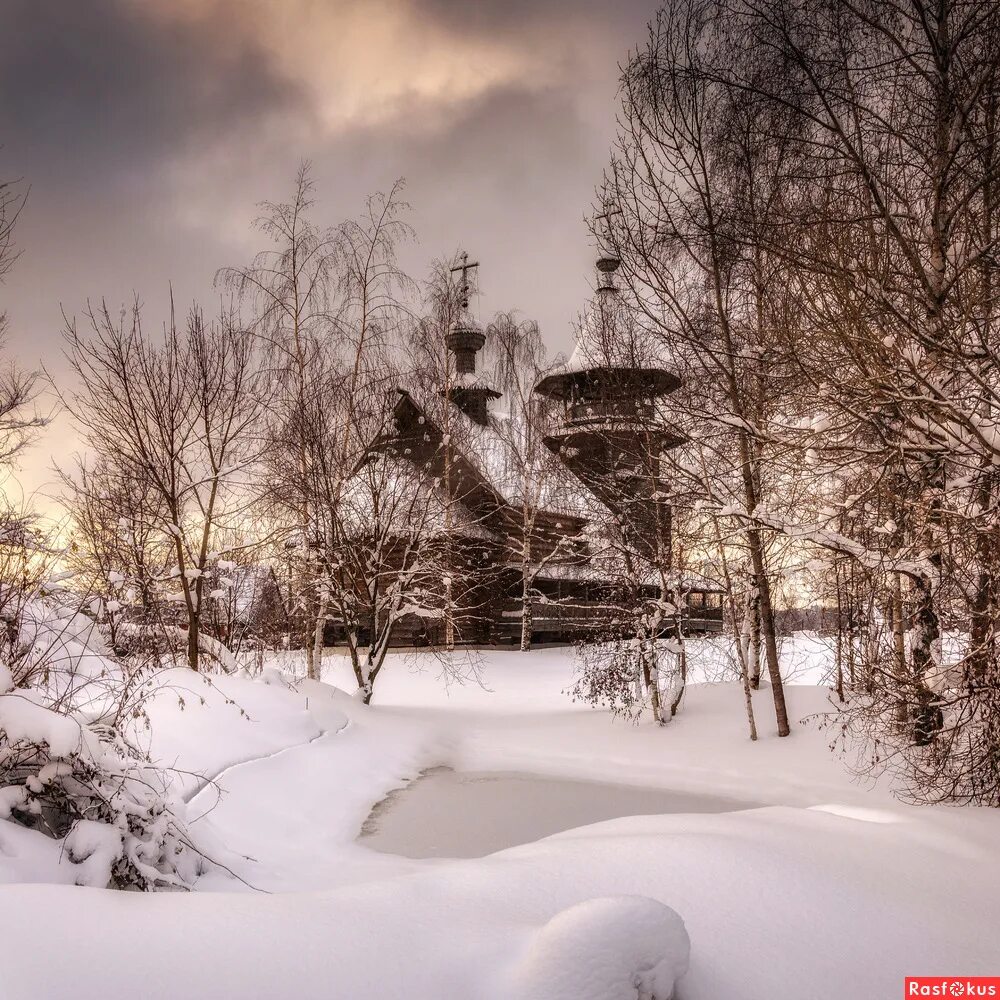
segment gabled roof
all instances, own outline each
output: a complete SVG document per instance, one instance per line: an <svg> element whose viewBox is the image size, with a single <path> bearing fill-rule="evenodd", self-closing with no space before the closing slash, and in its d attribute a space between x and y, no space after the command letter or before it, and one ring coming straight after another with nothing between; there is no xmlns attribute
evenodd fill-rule
<svg viewBox="0 0 1000 1000"><path fill-rule="evenodd" d="M376 486L383 494L383 527L404 534L410 526L434 534L445 531L447 526L451 532L465 537L486 540L496 539L496 535L484 522L484 518L471 509L461 498L447 497L439 480L416 469L413 462L398 454L382 451L378 458L379 466ZM366 478L369 468L363 464L345 484L342 494L344 528L360 537L372 528L372 487ZM423 499L417 512L420 525L413 525L414 509L408 502L399 502L401 498L413 495L415 489Z"/></svg>
<svg viewBox="0 0 1000 1000"><path fill-rule="evenodd" d="M399 389L400 394L426 422L427 429L443 440L446 426L452 439L453 454L461 465L465 465L479 488L490 495L495 511L503 507L519 509L524 503L523 482L513 444L511 419L490 414L487 425L480 425L443 396L408 387ZM538 506L558 516L582 523L589 518L586 500L578 491L569 490L564 497L553 480L544 483ZM468 503L477 507L476 490L468 489ZM562 466L553 466L553 477L563 476Z"/></svg>
<svg viewBox="0 0 1000 1000"><path fill-rule="evenodd" d="M239 566L225 574L234 582L231 593L233 604L233 610L238 617L251 617L262 601L266 599L269 589L284 607L284 599L273 566L257 564L248 566Z"/></svg>

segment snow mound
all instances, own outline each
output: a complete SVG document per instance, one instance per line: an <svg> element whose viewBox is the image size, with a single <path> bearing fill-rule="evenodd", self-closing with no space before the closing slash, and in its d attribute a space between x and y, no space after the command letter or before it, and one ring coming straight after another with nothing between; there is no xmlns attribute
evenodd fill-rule
<svg viewBox="0 0 1000 1000"><path fill-rule="evenodd" d="M536 933L515 972L511 995L518 1000L671 1000L676 982L688 971L690 944L683 920L676 912L656 900L641 896L615 896L590 899L560 912Z"/></svg>
<svg viewBox="0 0 1000 1000"><path fill-rule="evenodd" d="M262 671L260 677L261 682L266 685L279 687L289 690L294 690L291 676L286 674L278 668L271 666L267 666Z"/></svg>
<svg viewBox="0 0 1000 1000"><path fill-rule="evenodd" d="M123 847L123 836L121 830L108 823L85 819L76 822L64 843L71 862L80 866L76 881L80 885L102 888L107 886L112 876L112 866L121 858Z"/></svg>
<svg viewBox="0 0 1000 1000"><path fill-rule="evenodd" d="M46 744L54 757L67 757L83 748L86 742L83 728L78 721L37 703L38 693L27 690L22 693L0 696L0 729L11 746L20 742Z"/></svg>

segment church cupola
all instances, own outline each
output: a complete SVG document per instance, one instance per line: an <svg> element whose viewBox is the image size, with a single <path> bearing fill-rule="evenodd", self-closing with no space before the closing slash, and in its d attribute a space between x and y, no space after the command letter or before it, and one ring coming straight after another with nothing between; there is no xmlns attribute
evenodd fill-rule
<svg viewBox="0 0 1000 1000"><path fill-rule="evenodd" d="M447 337L447 346L454 356L455 362L455 373L460 376L467 375L476 375L476 357L478 352L485 344L485 335L475 322L471 320L466 310L452 325Z"/></svg>
<svg viewBox="0 0 1000 1000"><path fill-rule="evenodd" d="M457 407L479 425L486 426L489 420L488 405L490 400L500 398L500 394L477 378L477 355L486 343L485 333L472 317L469 310L469 293L468 272L479 267L478 262L469 262L467 253L463 252L452 272L461 272L461 283L459 287L459 315L448 331L446 345L454 358L454 372L449 385L440 391Z"/></svg>

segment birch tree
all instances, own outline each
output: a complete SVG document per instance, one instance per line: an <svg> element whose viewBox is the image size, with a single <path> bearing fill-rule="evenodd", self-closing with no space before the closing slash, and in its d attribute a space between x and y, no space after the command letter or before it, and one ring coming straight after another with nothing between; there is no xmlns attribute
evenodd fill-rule
<svg viewBox="0 0 1000 1000"><path fill-rule="evenodd" d="M48 422L47 417L32 408L37 396L38 373L25 370L9 361L0 372L0 465L10 464L22 450ZM15 239L15 229L27 201L27 193L19 182L0 181L0 286L14 266L19 255ZM9 327L9 317L6 310L0 306L0 349L4 348Z"/></svg>
<svg viewBox="0 0 1000 1000"><path fill-rule="evenodd" d="M330 512L337 507L339 486L331 491L331 470L337 468L341 485L351 474L366 444L367 420L359 411L374 388L367 377L393 341L398 345L399 325L411 284L396 262L397 246L412 234L403 217L407 207L401 200L402 181L386 193L369 197L363 216L325 229L313 221L315 190L306 164L297 174L292 201L266 204L255 226L272 244L246 267L222 269L216 280L235 291L252 313L251 330L266 344L278 390L270 427L271 501L277 521L288 524L289 543L299 555L299 616L308 677L319 678L323 630L327 615L324 551L337 542L324 534L336 520ZM337 415L335 426L316 415L323 408ZM318 452L325 464L321 476L313 475ZM332 437L323 441L315 437L319 426ZM322 494L310 493L321 481ZM331 463L330 448L339 456ZM296 475L284 474L290 464Z"/></svg>
<svg viewBox="0 0 1000 1000"><path fill-rule="evenodd" d="M492 357L491 383L502 396L502 416L494 420L498 446L502 449L509 496L513 502L511 532L506 537L504 559L520 568L520 650L531 650L534 602L545 598L535 585L540 574L553 564L569 562L582 550L582 541L569 528L573 518L581 515L584 509L578 488L574 487L564 467L543 440L555 421L552 403L533 393L534 387L549 369L537 324L519 320L511 313L502 313L493 318L486 330L486 349ZM551 515L566 517L566 522L551 523Z"/></svg>
<svg viewBox="0 0 1000 1000"><path fill-rule="evenodd" d="M279 523L288 524L290 550L299 555L293 617L299 624L308 677L319 678L322 625L321 571L317 549L315 499L309 494L310 446L308 413L321 403L321 387L326 386L321 356L328 341L335 336L339 311L337 288L344 257L343 233L334 228L324 228L313 222L314 188L307 163L302 165L296 176L292 199L287 202L265 202L253 226L269 244L245 267L224 268L217 273L216 282L236 293L238 300L252 312L247 327L262 344L275 382L274 406L269 421L271 483L275 485L267 494Z"/></svg>
<svg viewBox="0 0 1000 1000"><path fill-rule="evenodd" d="M698 404L690 416L710 425L732 445L716 448L716 455L731 459L740 510L753 511L764 501L769 435L768 424L780 386L768 300L776 269L755 233L767 227L780 191L786 144L762 141L760 130L767 103L745 101L742 93L715 83L718 63L753 73L757 68L723 34L722 9L712 0L683 0L660 11L647 40L622 72L622 125L601 197L609 224L606 237L622 262L622 273L638 308L679 358L688 386L687 402ZM779 736L790 733L778 657L765 533L754 521L744 521Z"/></svg>

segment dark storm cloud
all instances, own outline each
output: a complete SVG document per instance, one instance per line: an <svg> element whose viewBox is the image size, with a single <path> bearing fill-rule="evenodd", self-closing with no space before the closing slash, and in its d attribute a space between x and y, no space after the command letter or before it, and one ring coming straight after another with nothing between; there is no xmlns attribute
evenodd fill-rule
<svg viewBox="0 0 1000 1000"><path fill-rule="evenodd" d="M10 0L4 6L2 39L0 46L0 135L6 158L31 167L33 172L62 175L68 182L87 183L97 170L134 170L218 130L229 128L245 116L302 102L291 82L272 76L265 53L246 42L236 46L221 46L212 36L192 31L182 25L163 25L142 16L136 7L108 0Z"/></svg>
<svg viewBox="0 0 1000 1000"><path fill-rule="evenodd" d="M430 17L447 26L458 36L470 33L522 35L543 26L553 26L564 32L578 25L606 30L611 47L621 48L622 36L631 29L642 26L650 17L652 5L644 0L522 0L480 0L471 3L460 0L412 0L414 8L421 16ZM554 43L558 38L550 36L546 40Z"/></svg>

